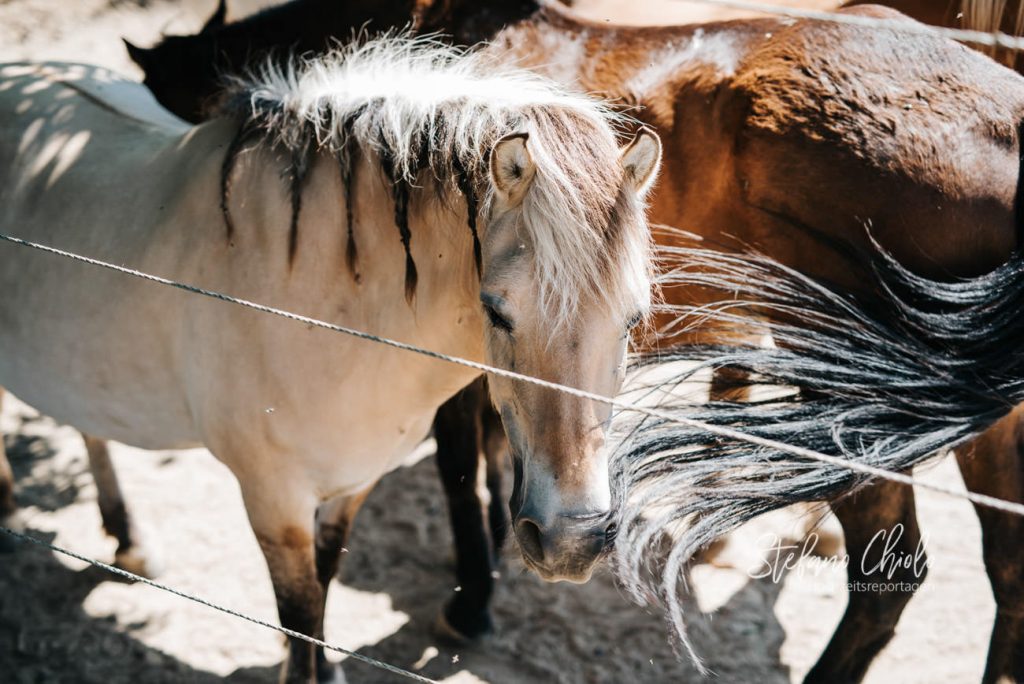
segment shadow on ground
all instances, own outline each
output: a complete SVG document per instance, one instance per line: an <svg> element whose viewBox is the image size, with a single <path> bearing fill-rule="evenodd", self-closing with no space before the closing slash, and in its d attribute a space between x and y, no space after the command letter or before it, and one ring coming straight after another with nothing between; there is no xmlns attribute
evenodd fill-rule
<svg viewBox="0 0 1024 684"><path fill-rule="evenodd" d="M507 549L494 605L497 632L471 647L453 647L436 640L431 627L444 601L455 589L450 535L441 490L431 457L387 476L361 511L340 575L348 587L389 596L394 610L408 614L409 621L394 633L359 652L410 669L418 660L423 675L440 679L467 672L485 681L567 683L701 681L692 665L674 657L661 615L630 604L605 571L586 585L546 584L524 570L515 548ZM0 672L14 673L11 682L216 682L222 678L146 645L134 635L140 630L159 629L159 612L137 611L152 617L127 625L88 614L83 604L98 584L115 579L99 569L72 570L47 550L21 544L14 554L0 555ZM778 659L784 635L772 611L782 584L750 581L728 599L711 620L690 605L692 631L697 647L721 681L789 682L788 670ZM93 497L85 457L57 460L45 437L29 434L8 436L5 441L19 484L18 494L22 504L46 513ZM395 682L396 676L351 661L344 666L351 682ZM249 667L236 670L226 679L240 683L276 681L276 667ZM29 530L41 538L53 538L51 532Z"/></svg>

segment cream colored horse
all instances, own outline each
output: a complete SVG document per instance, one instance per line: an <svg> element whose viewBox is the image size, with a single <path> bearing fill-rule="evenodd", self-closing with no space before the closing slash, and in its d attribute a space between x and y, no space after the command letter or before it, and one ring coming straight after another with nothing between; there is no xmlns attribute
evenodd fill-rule
<svg viewBox="0 0 1024 684"><path fill-rule="evenodd" d="M0 231L465 358L480 360L607 395L619 388L628 330L649 306L649 236L641 205L659 164L660 143L645 132L623 151L615 145L614 116L585 97L571 95L539 77L426 44L385 39L282 72L270 70L234 85L226 117L190 129L162 113L143 89L96 68L70 65L12 65L0 68ZM7 244L0 249L0 383L40 410L100 438L158 449L205 445L234 472L272 576L283 626L320 636L324 599L351 518L367 491L424 437L438 406L475 376L472 370L326 332ZM527 561L547 579L585 580L606 543L611 501L603 443L609 407L493 377L492 396L501 411L517 462L517 518L536 531ZM284 671L291 682L332 675L320 652L294 640Z"/></svg>

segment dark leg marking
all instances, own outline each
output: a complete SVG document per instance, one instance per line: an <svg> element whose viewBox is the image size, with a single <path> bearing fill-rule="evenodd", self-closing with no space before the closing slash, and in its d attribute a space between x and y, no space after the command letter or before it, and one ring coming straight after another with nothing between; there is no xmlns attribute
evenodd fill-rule
<svg viewBox="0 0 1024 684"><path fill-rule="evenodd" d="M275 592L280 622L283 627L319 638L322 627L326 594L317 579L314 557L314 545L310 518L309 527L287 526L270 535L257 530L257 537L267 562ZM327 664L317 647L301 639L288 638L288 655L280 681L290 684L308 684L318 678L319 662Z"/></svg>

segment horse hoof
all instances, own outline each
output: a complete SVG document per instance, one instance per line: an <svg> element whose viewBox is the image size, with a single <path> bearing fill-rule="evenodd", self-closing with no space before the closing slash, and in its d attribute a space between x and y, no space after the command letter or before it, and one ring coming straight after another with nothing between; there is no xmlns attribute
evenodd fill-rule
<svg viewBox="0 0 1024 684"><path fill-rule="evenodd" d="M116 552L113 566L131 573L149 579L157 577L163 571L163 565L155 553L133 546L126 550Z"/></svg>
<svg viewBox="0 0 1024 684"><path fill-rule="evenodd" d="M440 611L434 623L434 634L443 642L455 646L467 646L477 642L493 631L493 623L488 612L482 613L482 617L462 622L454 620L448 616L448 609Z"/></svg>

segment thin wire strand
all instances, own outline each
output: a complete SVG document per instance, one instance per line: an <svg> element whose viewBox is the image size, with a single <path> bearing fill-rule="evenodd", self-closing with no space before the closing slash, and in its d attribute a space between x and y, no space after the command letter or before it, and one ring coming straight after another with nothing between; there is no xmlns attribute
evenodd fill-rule
<svg viewBox="0 0 1024 684"><path fill-rule="evenodd" d="M1000 31L989 32L967 29L959 29L933 26L903 19L888 19L858 15L789 7L742 0L677 0L683 2L751 11L797 19L812 19L868 28L885 29L920 35L928 35L945 37L958 41L1016 50L1024 50L1024 38L1007 34Z"/></svg>
<svg viewBox="0 0 1024 684"><path fill-rule="evenodd" d="M422 348L409 344L283 310L180 282L0 233L1 240L95 266L255 310L323 329L348 335L505 378L531 384L611 406L618 409L640 413L731 439L783 452L895 482L918 487L1019 516L1024 517L1024 504L1004 500L987 495L919 481L910 476L747 433L734 429L676 415L668 411L646 407L481 363Z"/></svg>
<svg viewBox="0 0 1024 684"><path fill-rule="evenodd" d="M390 664L326 642L293 630L264 621L214 603L205 599L182 591L69 550L33 536L0 526L0 531L14 538L40 546L99 568L114 574L158 589L254 624L274 630L283 634L338 653L385 671L426 684L440 684L436 681Z"/></svg>

